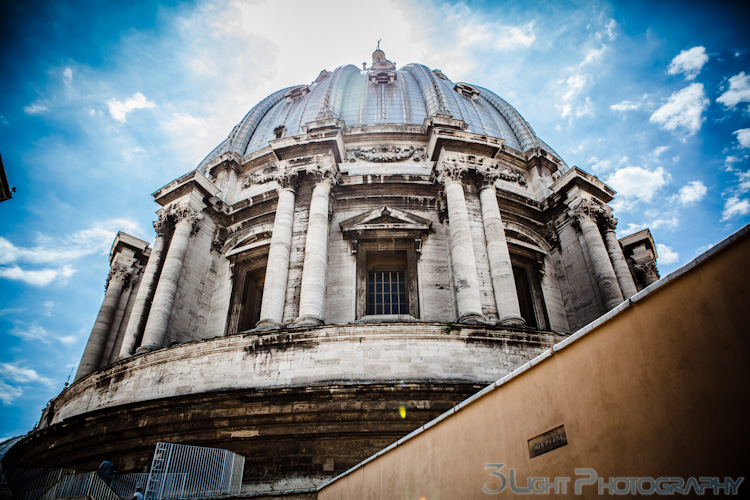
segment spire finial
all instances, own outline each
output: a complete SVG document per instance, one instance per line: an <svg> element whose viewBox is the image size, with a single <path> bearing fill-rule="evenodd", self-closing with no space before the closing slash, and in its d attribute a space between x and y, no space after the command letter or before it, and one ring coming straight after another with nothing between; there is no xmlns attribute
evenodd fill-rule
<svg viewBox="0 0 750 500"><path fill-rule="evenodd" d="M380 39L378 39L377 46L376 50L380 50L380 44L382 40L382 38Z"/></svg>

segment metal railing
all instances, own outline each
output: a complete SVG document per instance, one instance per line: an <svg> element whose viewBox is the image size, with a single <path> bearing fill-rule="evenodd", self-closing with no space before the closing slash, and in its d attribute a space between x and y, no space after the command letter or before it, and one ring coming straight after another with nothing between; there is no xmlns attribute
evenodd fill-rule
<svg viewBox="0 0 750 500"><path fill-rule="evenodd" d="M179 499L186 498L203 498L224 495L236 494L240 492L244 467L245 458L228 450L158 442L145 491L145 500Z"/></svg>
<svg viewBox="0 0 750 500"><path fill-rule="evenodd" d="M60 469L26 469L10 470L6 472L6 479L15 499L22 500L39 500L48 490L59 482L63 477L75 473L75 470L59 468Z"/></svg>
<svg viewBox="0 0 750 500"><path fill-rule="evenodd" d="M149 473L128 473L126 474L114 474L112 481L110 486L119 497L125 499L131 499L137 487L141 487L143 492L145 491Z"/></svg>
<svg viewBox="0 0 750 500"><path fill-rule="evenodd" d="M53 500L72 497L88 496L96 500L122 500L100 476L97 472L87 472L85 473L76 473L65 476L41 496L40 495L39 500Z"/></svg>

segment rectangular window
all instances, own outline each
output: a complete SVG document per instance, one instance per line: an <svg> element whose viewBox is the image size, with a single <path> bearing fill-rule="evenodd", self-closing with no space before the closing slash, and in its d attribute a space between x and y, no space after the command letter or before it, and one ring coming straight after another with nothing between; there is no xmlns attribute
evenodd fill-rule
<svg viewBox="0 0 750 500"><path fill-rule="evenodd" d="M266 268L268 246L264 246L257 249L240 254L232 264L232 293L227 322L227 334L234 334L253 329L260 319Z"/></svg>
<svg viewBox="0 0 750 500"><path fill-rule="evenodd" d="M360 242L357 254L358 258L357 271L358 280L357 303L357 317L397 315L419 317L416 272L416 262L413 243L383 242Z"/></svg>
<svg viewBox="0 0 750 500"><path fill-rule="evenodd" d="M530 256L518 253L512 253L511 256L512 267L521 316L524 318L527 326L534 328L543 330L548 328L549 322L541 285L539 267L537 260L537 256Z"/></svg>
<svg viewBox="0 0 750 500"><path fill-rule="evenodd" d="M395 314L408 314L405 271L371 271L368 275L367 315Z"/></svg>

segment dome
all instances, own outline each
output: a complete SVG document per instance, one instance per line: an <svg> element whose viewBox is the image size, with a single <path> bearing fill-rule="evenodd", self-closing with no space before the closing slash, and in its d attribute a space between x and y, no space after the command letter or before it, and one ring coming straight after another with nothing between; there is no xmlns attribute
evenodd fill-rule
<svg viewBox="0 0 750 500"><path fill-rule="evenodd" d="M319 119L330 118L339 120L343 128L358 126L390 125L422 125L426 119L438 116L451 118L465 123L467 132L503 139L504 146L524 153L533 149L545 150L560 161L561 171L569 169L554 150L538 138L531 127L515 108L491 91L475 85L451 82L440 70L431 70L422 64L408 64L396 70L395 64L387 60L382 50L376 50L373 54L372 67L360 69L352 65L341 66L330 72L323 70L313 83L286 88L271 94L254 107L231 132L197 167L203 173L210 162L225 153L231 152L244 156L263 149L275 138L296 136L303 133L305 124Z"/></svg>

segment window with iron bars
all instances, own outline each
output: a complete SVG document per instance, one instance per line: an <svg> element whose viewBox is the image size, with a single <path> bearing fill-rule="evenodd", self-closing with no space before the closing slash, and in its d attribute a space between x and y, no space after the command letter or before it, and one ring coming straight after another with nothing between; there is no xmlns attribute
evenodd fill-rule
<svg viewBox="0 0 750 500"><path fill-rule="evenodd" d="M371 271L368 273L367 312L368 315L394 314L408 314L408 305L407 300L405 271Z"/></svg>

